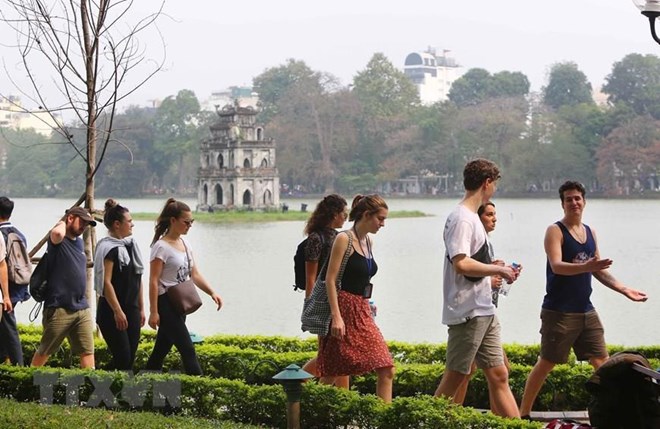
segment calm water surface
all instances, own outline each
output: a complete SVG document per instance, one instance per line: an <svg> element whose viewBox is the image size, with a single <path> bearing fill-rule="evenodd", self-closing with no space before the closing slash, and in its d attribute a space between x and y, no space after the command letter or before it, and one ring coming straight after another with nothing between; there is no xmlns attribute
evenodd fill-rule
<svg viewBox="0 0 660 429"><path fill-rule="evenodd" d="M293 291L293 253L303 234L304 221L218 225L196 223L187 235L201 272L224 298L225 306L218 313L204 294L205 305L188 319L188 328L204 336L217 333L279 335L307 337L300 330L299 317L304 295ZM446 327L441 324L443 251L442 232L445 218L459 201L452 200L392 199L388 202L391 210L420 210L433 216L422 218L390 219L374 239L374 254L379 266L378 274L373 278L374 288L373 298L378 306L377 321L386 339L414 342L446 342ZM629 286L647 291L650 297L647 303L634 303L594 281L593 301L605 326L607 343L631 346L660 344L660 331L656 325L660 311L660 294L656 283L660 275L660 201L588 200L583 220L596 230L601 256L615 260L610 272ZM498 218L497 228L492 237L497 257L522 264L525 269L508 296L500 299L499 317L503 326L503 340L508 343L534 344L540 342L540 307L545 287L545 257L542 240L547 226L563 216L559 200L522 200L496 199ZM43 199L17 199L12 221L26 233L31 245L35 244L59 218L71 200ZM153 222L137 221L133 230L147 261L153 230ZM120 200L133 212L158 212L164 200ZM29 301L17 307L18 322L28 323L28 313L34 302ZM312 210L317 200L287 200L291 208L299 208L301 203L308 203ZM99 238L106 234L105 226L99 225L96 230ZM143 278L146 298L148 271Z"/></svg>

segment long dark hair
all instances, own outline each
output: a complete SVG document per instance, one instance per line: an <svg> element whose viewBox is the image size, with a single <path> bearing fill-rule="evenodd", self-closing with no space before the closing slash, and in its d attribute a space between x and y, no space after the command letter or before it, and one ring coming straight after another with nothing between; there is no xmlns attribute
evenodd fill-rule
<svg viewBox="0 0 660 429"><path fill-rule="evenodd" d="M366 214L375 214L381 209L389 209L384 199L380 195L374 194L365 196L359 194L354 197L351 210L349 216L349 221L358 221Z"/></svg>
<svg viewBox="0 0 660 429"><path fill-rule="evenodd" d="M347 202L344 198L337 194L331 194L324 197L317 205L314 211L311 215L306 224L304 232L308 235L313 232L318 232L322 229L329 226L335 216L339 213L343 213L347 206Z"/></svg>
<svg viewBox="0 0 660 429"><path fill-rule="evenodd" d="M155 233L151 243L152 245L166 234L169 228L171 218L179 218L183 212L189 212L191 211L190 207L186 204L173 198L169 198L166 202L156 222L155 229Z"/></svg>
<svg viewBox="0 0 660 429"><path fill-rule="evenodd" d="M125 207L119 205L117 201L111 198L106 200L103 220L104 225L111 231L114 221L118 221L120 222L124 220L124 216L129 210Z"/></svg>

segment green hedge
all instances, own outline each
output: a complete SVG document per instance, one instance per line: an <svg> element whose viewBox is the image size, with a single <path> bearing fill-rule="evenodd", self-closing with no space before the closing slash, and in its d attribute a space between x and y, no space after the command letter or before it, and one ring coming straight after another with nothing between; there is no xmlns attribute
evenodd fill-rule
<svg viewBox="0 0 660 429"><path fill-rule="evenodd" d="M424 428L540 428L540 424L518 420L502 419L489 414L485 415L469 408L455 406L446 400L422 396L396 398L390 407L373 395L361 395L354 392L306 382L303 390L301 413L301 426L307 428L330 428L351 425L366 429L372 428L387 429ZM239 381L205 377L195 377L183 375L141 374L134 379L151 382L179 380L181 384L181 407L165 411L182 416L198 417L275 427L286 427L285 395L281 386L265 386L249 385ZM33 382L35 373L58 375L63 378L77 376L102 378L111 381L113 393L117 394L128 379L126 374L119 372L41 368L23 368L0 366L0 396L10 398L20 402L39 400L39 389ZM94 387L87 377L79 392L79 401L88 404ZM59 386L54 391L55 403L65 403L64 387ZM144 411L158 410L150 405L151 396L147 395ZM128 408L127 404L120 401L118 406Z"/></svg>
<svg viewBox="0 0 660 429"><path fill-rule="evenodd" d="M316 338L303 340L279 337L218 335L206 338L204 343L196 346L199 359L205 374L209 377L244 381L248 384L268 385L274 383L271 377L292 362L301 366L316 354ZM396 374L393 387L394 397L408 397L433 394L444 371L445 344L409 344L398 342L389 342L390 348L396 362ZM574 358L569 364L559 365L552 371L542 389L534 406L534 410L582 410L587 408L589 397L583 384L592 374L591 366L583 363L575 363ZM515 396L520 402L525 382L538 353L538 346L514 345L505 346L512 365L510 375L510 385ZM476 408L489 409L487 383L482 372L478 371L470 385L465 404ZM375 393L376 377L374 373L361 376L352 377L351 389L362 394ZM66 341L60 351L50 358L49 366L66 368L78 366L77 357L72 358ZM153 331L146 331L138 350L135 368L139 370L144 367L153 346ZM40 340L40 330L31 328L23 331L22 340L28 363ZM96 356L97 368L104 368L111 359L104 341L99 338L96 342ZM181 366L179 354L172 351L165 360L164 371L179 370ZM656 358L660 350L657 346L637 348L650 358L652 367L660 366L660 359ZM621 346L610 346L610 353L622 350Z"/></svg>

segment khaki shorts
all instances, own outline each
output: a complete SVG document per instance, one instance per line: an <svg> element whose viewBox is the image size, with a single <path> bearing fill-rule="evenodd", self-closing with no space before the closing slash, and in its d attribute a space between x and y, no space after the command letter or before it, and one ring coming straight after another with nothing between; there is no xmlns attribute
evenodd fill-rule
<svg viewBox="0 0 660 429"><path fill-rule="evenodd" d="M63 308L57 308L49 307L44 309L42 318L43 332L41 342L37 353L48 356L54 354L59 348L65 338L67 338L70 344L73 355L86 355L94 353L94 341L93 337L94 325L93 319L89 308L81 310L70 310Z"/></svg>
<svg viewBox="0 0 660 429"><path fill-rule="evenodd" d="M483 369L504 365L500 335L501 328L496 315L490 316L480 316L472 318L465 323L449 326L448 335L446 368L464 374L469 374L472 362L476 361L478 367Z"/></svg>
<svg viewBox="0 0 660 429"><path fill-rule="evenodd" d="M592 310L586 313L564 313L550 310L542 309L541 314L542 325L540 330L541 336L541 358L556 364L567 363L569 353L572 347L578 360L587 360L591 358L603 358L609 356L604 338L604 329L596 311Z"/></svg>

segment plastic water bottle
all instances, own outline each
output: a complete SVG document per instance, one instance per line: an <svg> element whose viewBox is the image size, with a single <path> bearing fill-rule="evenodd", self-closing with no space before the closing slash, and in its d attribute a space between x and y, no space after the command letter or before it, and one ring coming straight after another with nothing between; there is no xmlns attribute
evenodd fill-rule
<svg viewBox="0 0 660 429"><path fill-rule="evenodd" d="M371 312L372 317L375 318L377 314L377 308L374 302L374 300L369 300L369 305Z"/></svg>

